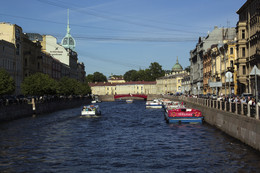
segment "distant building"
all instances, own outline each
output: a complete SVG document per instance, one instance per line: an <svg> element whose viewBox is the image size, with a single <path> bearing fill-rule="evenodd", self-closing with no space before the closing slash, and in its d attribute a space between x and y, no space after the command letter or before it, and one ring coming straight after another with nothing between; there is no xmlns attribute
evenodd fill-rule
<svg viewBox="0 0 260 173"><path fill-rule="evenodd" d="M156 94L156 81L133 81L135 82L116 83L105 82L93 83L89 83L90 88L91 86L92 94L97 95L108 95L127 94Z"/></svg>
<svg viewBox="0 0 260 173"><path fill-rule="evenodd" d="M125 83L126 82L123 77L124 76L112 75L111 75L108 80L108 82L113 83Z"/></svg>
<svg viewBox="0 0 260 173"><path fill-rule="evenodd" d="M207 50L214 44L222 44L224 40L232 40L236 37L236 32L235 28L221 28L215 27L213 31L206 36L208 37L200 37L197 44L196 45L195 49L194 49L190 51L190 72L191 84L192 94L197 94L201 91L203 90L203 57Z"/></svg>
<svg viewBox="0 0 260 173"><path fill-rule="evenodd" d="M181 93L183 90L182 85L182 81L183 77L187 75L187 73L182 67L179 63L178 61L178 57L177 56L176 63L173 67L171 73L165 74L165 76L161 77L156 79L157 85L156 83L157 94L177 93Z"/></svg>

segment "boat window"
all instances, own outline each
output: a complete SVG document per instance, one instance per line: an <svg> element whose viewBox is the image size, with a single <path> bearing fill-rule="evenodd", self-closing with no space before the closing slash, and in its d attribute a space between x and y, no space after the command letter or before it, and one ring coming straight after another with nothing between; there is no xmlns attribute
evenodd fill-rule
<svg viewBox="0 0 260 173"><path fill-rule="evenodd" d="M182 112L186 112L186 109L181 109Z"/></svg>

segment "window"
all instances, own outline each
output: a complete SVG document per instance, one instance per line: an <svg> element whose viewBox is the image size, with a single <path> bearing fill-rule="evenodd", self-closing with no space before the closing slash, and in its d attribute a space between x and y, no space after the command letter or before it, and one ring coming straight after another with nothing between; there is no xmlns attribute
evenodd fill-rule
<svg viewBox="0 0 260 173"><path fill-rule="evenodd" d="M233 52L233 48L230 48L230 53L232 56Z"/></svg>
<svg viewBox="0 0 260 173"><path fill-rule="evenodd" d="M242 30L242 39L245 39L245 30Z"/></svg>
<svg viewBox="0 0 260 173"><path fill-rule="evenodd" d="M243 75L247 74L246 73L246 67L247 66L243 65Z"/></svg>
<svg viewBox="0 0 260 173"><path fill-rule="evenodd" d="M24 66L27 66L27 58L25 58Z"/></svg>
<svg viewBox="0 0 260 173"><path fill-rule="evenodd" d="M230 66L233 67L233 60L230 61Z"/></svg>
<svg viewBox="0 0 260 173"><path fill-rule="evenodd" d="M242 50L242 57L245 57L245 47L243 47Z"/></svg>
<svg viewBox="0 0 260 173"><path fill-rule="evenodd" d="M20 45L18 44L16 44L16 55L19 55L20 53Z"/></svg>

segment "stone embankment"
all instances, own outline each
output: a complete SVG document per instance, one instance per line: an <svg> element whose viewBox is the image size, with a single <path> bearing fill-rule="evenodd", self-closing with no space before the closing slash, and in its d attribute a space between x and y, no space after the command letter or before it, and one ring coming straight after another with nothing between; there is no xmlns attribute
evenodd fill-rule
<svg viewBox="0 0 260 173"><path fill-rule="evenodd" d="M89 104L91 100L87 98L74 98L70 99L60 99L51 101L41 102L36 102L34 107L33 104L25 104L27 103L20 104L16 104L4 106L0 106L0 122L4 122L35 115L43 114L71 108L87 104Z"/></svg>
<svg viewBox="0 0 260 173"><path fill-rule="evenodd" d="M245 104L244 105L213 100L197 98L182 97L178 97L164 96L167 98L174 100L184 101L188 106L194 108L199 109L204 117L205 122L214 126L221 130L227 134L237 139L259 151L260 151L260 128L259 111L259 107L257 106L252 109L252 106Z"/></svg>

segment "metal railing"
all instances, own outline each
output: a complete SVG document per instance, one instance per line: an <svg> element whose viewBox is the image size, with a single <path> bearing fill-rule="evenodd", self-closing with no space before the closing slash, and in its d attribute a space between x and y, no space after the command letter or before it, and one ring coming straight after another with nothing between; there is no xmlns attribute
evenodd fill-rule
<svg viewBox="0 0 260 173"><path fill-rule="evenodd" d="M257 119L259 119L260 110L258 104L254 105L252 105L245 103L240 103L223 101L208 99L201 98L197 98L181 96L181 99L185 101L189 101L193 103L205 106L216 109L229 112L236 114L254 118Z"/></svg>

